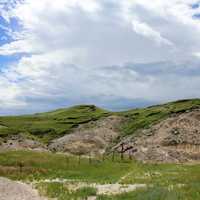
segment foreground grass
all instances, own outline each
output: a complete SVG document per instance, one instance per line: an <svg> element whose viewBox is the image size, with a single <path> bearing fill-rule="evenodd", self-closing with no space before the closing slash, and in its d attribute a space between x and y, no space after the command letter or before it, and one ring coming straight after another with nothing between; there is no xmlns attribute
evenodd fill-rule
<svg viewBox="0 0 200 200"><path fill-rule="evenodd" d="M98 195L97 200L199 200L200 198L200 185L189 184L189 185L181 187L175 187L171 188L156 186L148 187L145 189L119 195L109 196L99 196Z"/></svg>
<svg viewBox="0 0 200 200"><path fill-rule="evenodd" d="M91 163L87 158L82 158L80 164L77 157L67 157L64 155L45 153L29 152L19 151L17 152L12 152L0 153L0 176L7 177L16 180L30 181L41 180L37 185L40 192L52 198L56 197L60 200L69 199L85 199L89 196L97 196L97 200L120 200L124 199L131 200L194 200L200 199L200 165L168 164L144 164L134 161L129 161L127 160L121 161L117 159L114 163L109 157L104 161L93 159ZM95 188L87 187L81 188L73 192L68 190L65 183L54 182L52 183L46 183L42 181L45 179L54 179L56 178L69 179L73 181L104 184L105 183L114 183L118 182L122 184L137 184L139 183L148 185L145 189L140 189L132 192L116 195L111 195L107 196L97 195ZM20 169L20 163L23 165L22 169Z"/></svg>
<svg viewBox="0 0 200 200"><path fill-rule="evenodd" d="M43 153L34 152L18 151L11 151L13 152L0 153L0 176L5 176L14 179L29 180L52 179L58 178L69 179L75 179L84 181L93 182L110 183L115 182L128 171L132 168L130 162L115 162L115 164L108 158L103 162L99 159L94 159L91 161L87 158L81 158L80 163L78 157L69 157L61 154Z"/></svg>
<svg viewBox="0 0 200 200"><path fill-rule="evenodd" d="M200 189L199 184L188 184L190 185L179 187L181 186L162 187L158 185L149 186L148 185L146 189L139 189L135 191L130 192L117 195L97 195L97 191L93 188L89 187L79 189L73 192L68 190L65 186L64 184L58 183L45 183L41 184L38 184L37 187L41 194L50 198L56 198L59 200L74 200L87 199L87 197L92 196L96 196L98 200L199 200L200 198Z"/></svg>
<svg viewBox="0 0 200 200"><path fill-rule="evenodd" d="M77 190L73 192L74 191L69 191L63 184L59 183L46 183L44 184L41 183L37 185L37 189L39 190L40 194L44 196L48 196L50 198L55 198L59 200L74 200L83 199L87 199L87 197L92 196L96 196L97 191L96 190L95 188L89 187L84 187Z"/></svg>

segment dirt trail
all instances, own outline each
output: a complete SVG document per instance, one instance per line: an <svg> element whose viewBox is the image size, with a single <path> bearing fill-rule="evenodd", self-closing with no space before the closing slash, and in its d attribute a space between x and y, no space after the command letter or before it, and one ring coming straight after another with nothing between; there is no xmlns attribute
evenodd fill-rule
<svg viewBox="0 0 200 200"><path fill-rule="evenodd" d="M41 183L60 183L64 184L66 188L71 191L76 191L81 188L86 187L91 187L96 188L97 192L97 195L112 195L119 194L127 192L130 192L140 188L145 188L147 184L121 184L119 183L107 184L89 183L76 180L64 179L48 179L39 181L35 181L30 184L31 185L27 184L21 182L9 180L10 179L0 177L0 200L47 200L46 198L42 197L40 197L37 190L33 189L36 184Z"/></svg>
<svg viewBox="0 0 200 200"><path fill-rule="evenodd" d="M48 200L45 198L43 198L39 196L38 192L29 185L19 182L8 180L10 179L0 177L0 200Z"/></svg>
<svg viewBox="0 0 200 200"><path fill-rule="evenodd" d="M89 183L81 181L68 179L46 179L37 182L33 182L33 186L34 185L38 183L60 183L64 184L66 188L71 191L75 191L81 188L88 187L92 187L97 189L97 194L100 195L112 195L119 194L127 192L130 192L140 188L145 188L146 186L146 184L136 184L138 183L132 184L120 184L119 182L111 184L105 184L93 183ZM128 177L128 174L127 175Z"/></svg>

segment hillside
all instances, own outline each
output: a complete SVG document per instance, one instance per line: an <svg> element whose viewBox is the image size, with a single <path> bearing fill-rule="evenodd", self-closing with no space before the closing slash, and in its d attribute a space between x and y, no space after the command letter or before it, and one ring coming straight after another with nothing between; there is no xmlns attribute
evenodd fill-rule
<svg viewBox="0 0 200 200"><path fill-rule="evenodd" d="M190 126L193 126L192 130L198 130L194 133L189 133L197 137L200 127L197 125L192 125L195 121L199 113L200 105L200 99L193 99L189 100L182 100L161 105L153 106L142 109L137 109L121 112L110 112L92 105L82 105L64 109L61 109L49 112L22 116L12 116L0 117L0 150L19 149L30 149L71 153L72 154L86 154L91 153L95 155L113 151L120 152L121 144L124 143L127 148L137 148L139 155L133 155L140 160L145 159L156 160L160 156L153 155L149 158L146 158L146 154L139 151L137 139L144 141L139 146L145 146L146 140L158 132L156 126L164 126L161 124L169 120L174 121L176 125L173 125L168 131L170 134L166 133L166 137L170 137L171 131L176 129L180 129L189 123ZM180 140L180 144L193 144L191 138L183 140ZM184 117L191 121L181 125L178 118L184 118ZM158 145L156 146L162 145L162 141L158 144L151 144L150 153L147 151L151 156L151 152L155 151L151 146ZM190 131L187 127L181 132ZM183 115L185 113L194 113L187 116ZM171 157L167 161L174 161ZM182 133L181 133L182 137L187 137ZM144 139L144 135L148 135L148 137ZM162 158L161 161L166 159ZM158 136L162 134L162 131ZM124 153L130 153L129 151ZM186 159L187 155L183 160Z"/></svg>
<svg viewBox="0 0 200 200"><path fill-rule="evenodd" d="M97 120L104 116L110 115L108 111L98 108L92 105L87 105L83 106L76 106L69 108L64 109L60 109L53 111L44 113L40 113L32 115L0 117L0 137L3 138L8 137L12 135L23 134L35 139L39 139L40 141L48 143L52 139L62 136L69 133L75 128L82 124Z"/></svg>
<svg viewBox="0 0 200 200"><path fill-rule="evenodd" d="M125 135L129 135L133 134L138 130L142 128L146 128L151 127L151 125L166 118L171 116L172 115L178 114L190 111L195 109L199 109L200 107L200 99L192 99L188 100L180 100L175 102L171 102L166 104L153 106L147 108L141 109L137 109L131 110L124 112L119 113L119 115L125 116L127 120L125 122L122 126L121 129L124 134Z"/></svg>

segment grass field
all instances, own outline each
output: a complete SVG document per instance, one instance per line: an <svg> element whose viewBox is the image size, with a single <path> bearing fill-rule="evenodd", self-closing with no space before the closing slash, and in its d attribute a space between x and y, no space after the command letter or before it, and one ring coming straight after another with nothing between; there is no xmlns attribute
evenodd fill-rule
<svg viewBox="0 0 200 200"><path fill-rule="evenodd" d="M111 183L115 182L128 171L130 170L130 161L124 162L116 162L113 166L113 162L111 162L111 158L107 159L103 162L99 159L94 159L93 158L91 162L88 158L81 158L79 165L79 157L69 157L62 154L42 153L31 152L21 151L14 151L10 152L0 153L0 176L6 176L12 179L31 180L37 180L49 178L50 179L60 178L71 179L75 179L90 182L98 182L105 183L107 182ZM19 169L21 164L23 165L22 174Z"/></svg>
<svg viewBox="0 0 200 200"><path fill-rule="evenodd" d="M146 188L122 194L114 195L97 195L97 199L100 200L122 199L151 200L196 200L200 199L200 165L196 164L192 165L168 164L144 164L126 159L122 161L118 158L113 162L111 158L107 157L104 161L96 159L89 160L88 158L81 158L80 163L78 157L69 157L60 154L42 153L18 151L19 152L14 152L0 153L0 176L8 177L15 180L22 180L28 182L38 181L36 185L40 192L50 197L56 197L60 200L69 199L83 199L97 194L95 188L87 187L83 187L73 192L69 191L65 183L63 182L44 182L45 178L51 180L58 178L71 181L102 184L112 184L119 183L123 185L130 184L146 184Z"/></svg>

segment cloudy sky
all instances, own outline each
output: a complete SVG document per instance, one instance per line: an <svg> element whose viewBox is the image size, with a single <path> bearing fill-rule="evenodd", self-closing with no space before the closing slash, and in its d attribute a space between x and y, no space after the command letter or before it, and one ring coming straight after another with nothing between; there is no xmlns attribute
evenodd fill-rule
<svg viewBox="0 0 200 200"><path fill-rule="evenodd" d="M200 1L194 0L105 0L0 0L0 114L16 114L38 112L78 104L94 104L111 109L125 109L129 107L139 107L179 99L200 97Z"/></svg>

